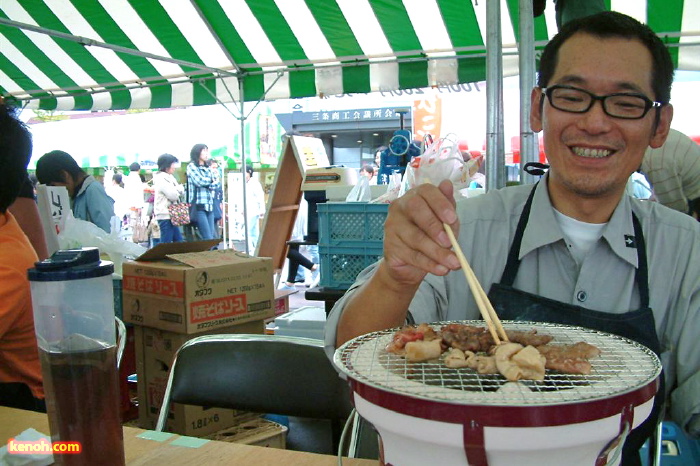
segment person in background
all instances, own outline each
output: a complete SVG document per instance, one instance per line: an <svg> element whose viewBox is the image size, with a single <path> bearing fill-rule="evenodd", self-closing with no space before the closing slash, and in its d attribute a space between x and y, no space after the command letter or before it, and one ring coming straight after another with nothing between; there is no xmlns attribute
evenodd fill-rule
<svg viewBox="0 0 700 466"><path fill-rule="evenodd" d="M374 155L375 153L374 161L375 169L378 170L381 166L381 157L382 153L388 148L385 146L379 146L375 151Z"/></svg>
<svg viewBox="0 0 700 466"><path fill-rule="evenodd" d="M130 212L128 204L127 195L122 185L122 174L118 173L114 173L111 178L110 182L105 181L105 191L114 201L114 207L115 215L123 222Z"/></svg>
<svg viewBox="0 0 700 466"><path fill-rule="evenodd" d="M305 281L304 275L300 273L299 264L312 272L312 277L309 286L315 286L318 282L319 270L318 272L319 265L311 260L303 254L300 250L301 245L294 243L304 241L307 226L308 216L308 201L302 196L292 232L286 256L288 260L287 279L278 289L293 291L296 283Z"/></svg>
<svg viewBox="0 0 700 466"><path fill-rule="evenodd" d="M698 219L700 215L700 146L686 135L671 128L668 137L663 145L657 148L647 148L640 169L651 185L656 200L667 207L689 214Z"/></svg>
<svg viewBox="0 0 700 466"><path fill-rule="evenodd" d="M258 180L253 177L254 169L250 166L246 166L246 202L248 221L248 253L254 256L258 242L260 231L260 222L264 216L266 210L264 192L262 186Z"/></svg>
<svg viewBox="0 0 700 466"><path fill-rule="evenodd" d="M388 177L386 174L382 175L382 154L387 150L387 146L379 146L375 151L374 165L375 173L375 179L377 184L388 184Z"/></svg>
<svg viewBox="0 0 700 466"><path fill-rule="evenodd" d="M214 213L214 220L216 231L216 236L219 236L221 230L219 229L223 227L221 220L223 216L223 186L221 185L214 190L214 197L213 201Z"/></svg>
<svg viewBox="0 0 700 466"><path fill-rule="evenodd" d="M377 181L374 175L375 175L375 170L373 166L369 165L363 165L360 170L359 172L360 176L364 176L369 179L369 184L372 185L376 185Z"/></svg>
<svg viewBox="0 0 700 466"><path fill-rule="evenodd" d="M136 162L129 165L129 172L127 176L122 177L123 188L126 196L125 201L127 208L132 212L139 212L143 208L145 203L144 192L144 181L140 173L140 164Z"/></svg>
<svg viewBox="0 0 700 466"><path fill-rule="evenodd" d="M157 159L158 170L153 177L153 183L155 192L154 209L154 215L160 230L160 234L159 238L161 243L180 242L183 240L179 227L172 224L168 208L172 204L178 202L184 191L184 187L178 182L174 175L178 161L176 157L170 154L163 154Z"/></svg>
<svg viewBox="0 0 700 466"><path fill-rule="evenodd" d="M561 29L562 25L574 19L587 16L607 10L604 0L553 0L555 8L555 17L557 28ZM540 16L544 13L546 6L548 0L533 0L533 16L536 17Z"/></svg>
<svg viewBox="0 0 700 466"><path fill-rule="evenodd" d="M26 168L32 153L32 139L27 127L18 120L13 110L0 102L0 165L2 169L2 182L0 186L0 405L45 412L44 392L41 369L35 332L30 287L26 271L39 259L34 248L9 209L16 201L18 194L27 180Z"/></svg>
<svg viewBox="0 0 700 466"><path fill-rule="evenodd" d="M219 175L218 165L214 162L210 162L208 147L204 144L197 144L192 147L190 154L191 159L186 169L188 184L187 188L188 194L188 202L196 205L196 225L202 240L218 238L218 234L214 220L214 205L215 190L222 185Z"/></svg>
<svg viewBox="0 0 700 466"><path fill-rule="evenodd" d="M477 319L480 315L443 225L452 228L467 259L501 319L546 322L586 327L627 337L651 349L661 358L665 374L650 416L627 436L622 453L622 465L641 465L639 450L661 419L665 399L669 401L671 418L693 436L700 436L700 354L697 344L700 322L700 224L685 214L624 195L628 178L641 164L647 147L658 148L666 141L674 111L670 101L674 67L668 50L652 29L621 13L605 12L568 22L545 47L540 60L537 86L532 90L530 124L535 133L541 130L550 167L539 183L499 189L456 203L451 182L418 186L393 202L385 223L383 258L363 273L336 304L324 328L328 353L355 336L412 323Z"/></svg>
<svg viewBox="0 0 700 466"><path fill-rule="evenodd" d="M73 214L75 218L93 223L109 234L111 230L110 221L114 214L114 200L106 192L104 186L93 177L81 169L71 155L63 151L55 150L45 154L37 161L36 174L40 183L52 186L65 186L71 199Z"/></svg>
<svg viewBox="0 0 700 466"><path fill-rule="evenodd" d="M161 242L161 232L160 227L158 221L153 214L150 219L146 231L146 233L149 239L149 247L153 247Z"/></svg>

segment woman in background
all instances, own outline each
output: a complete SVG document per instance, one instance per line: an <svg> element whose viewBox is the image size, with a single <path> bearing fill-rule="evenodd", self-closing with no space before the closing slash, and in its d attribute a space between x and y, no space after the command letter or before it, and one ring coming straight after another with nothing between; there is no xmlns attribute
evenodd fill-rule
<svg viewBox="0 0 700 466"><path fill-rule="evenodd" d="M175 166L178 161L176 157L170 154L163 154L157 159L158 170L153 177L153 183L155 192L154 207L154 215L160 230L160 242L166 243L173 242L181 242L183 239L179 227L172 224L168 207L172 204L178 202L180 197L184 192L184 188L177 180L173 174L176 168Z"/></svg>
<svg viewBox="0 0 700 466"><path fill-rule="evenodd" d="M257 247L260 231L260 221L263 217L265 213L265 200L263 188L259 181L253 178L254 169L250 166L246 166L246 198L248 221L248 254L254 255Z"/></svg>
<svg viewBox="0 0 700 466"><path fill-rule="evenodd" d="M209 159L209 148L204 144L195 144L190 153L191 161L187 166L188 190L188 202L196 205L196 214L194 219L202 239L214 239L218 236L214 218L214 206L215 190L221 186L221 182L217 164Z"/></svg>

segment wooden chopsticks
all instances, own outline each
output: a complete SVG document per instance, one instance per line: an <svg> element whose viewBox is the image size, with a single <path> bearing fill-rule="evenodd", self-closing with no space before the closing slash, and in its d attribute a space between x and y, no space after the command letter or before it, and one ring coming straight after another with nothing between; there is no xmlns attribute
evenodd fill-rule
<svg viewBox="0 0 700 466"><path fill-rule="evenodd" d="M462 251L449 225L443 222L444 228L461 265L468 284L471 290L481 314L496 344L501 344L501 339L504 341L509 341L500 321L485 292L480 284Z"/></svg>

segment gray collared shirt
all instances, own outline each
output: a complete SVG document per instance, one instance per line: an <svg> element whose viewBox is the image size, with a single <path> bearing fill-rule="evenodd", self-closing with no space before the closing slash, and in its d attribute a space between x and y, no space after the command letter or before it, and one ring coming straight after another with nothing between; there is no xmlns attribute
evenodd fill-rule
<svg viewBox="0 0 700 466"><path fill-rule="evenodd" d="M537 187L519 255L521 264L514 284L515 288L566 303L604 312L623 313L640 308L640 300L635 278L637 259L631 213L636 213L642 226L648 253L650 302L663 352L661 356L672 400L671 413L675 421L685 427L692 414L700 413L700 351L696 345L700 334L700 224L690 217L653 202L635 200L625 194L604 229L602 237L591 249L581 264L577 264L570 251L555 217L544 179ZM457 207L460 223L459 243L485 290L500 281L519 218L532 185L504 188L472 199L459 201ZM410 315L416 323L481 318L462 271L455 271L444 277L427 275L409 306ZM347 299L347 294L335 306L326 324L326 348L330 355L333 351L338 320ZM351 290L366 281L373 272L375 265L361 273Z"/></svg>

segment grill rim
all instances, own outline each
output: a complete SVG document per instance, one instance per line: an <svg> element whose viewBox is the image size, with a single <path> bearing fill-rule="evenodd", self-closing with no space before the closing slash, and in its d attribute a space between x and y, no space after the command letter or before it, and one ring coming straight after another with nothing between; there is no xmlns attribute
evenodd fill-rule
<svg viewBox="0 0 700 466"><path fill-rule="evenodd" d="M559 400L546 399L546 392L532 392L525 395L528 399L524 404L510 400L506 402L496 399L474 400L479 395L503 398L505 395L490 395L497 392L471 391L472 395L465 395L465 390L458 390L445 387L436 387L405 378L400 389L383 385L381 381L374 380L353 367L351 363L352 352L356 352L363 344L373 344L375 348L372 364L376 363L380 366L379 357L382 347L378 350L378 339L394 334L400 327L373 332L359 336L347 342L336 350L333 361L339 371L346 375L351 384L351 388L362 386L390 394L453 406L458 405L516 408L543 407L558 407L583 404L610 399L640 390L644 392L647 387L654 386L654 394L658 388L658 382L662 367L659 358L650 350L637 342L617 335L577 326L527 321L501 321L506 329L519 330L537 329L538 333L547 334L548 329L552 330L549 334L555 333L554 343L568 343L557 341L556 333L564 331L581 333L618 341L619 350L632 348L649 358L650 374L641 379L636 385L631 385L614 391L597 394L595 388L590 390L589 396ZM477 320L464 320L462 321L444 321L428 323L435 329L447 324L456 323L483 327L485 322ZM454 394L456 397L438 397L434 395L439 391ZM426 387L423 394L406 388L411 386ZM385 367L382 369L393 378L402 378ZM456 398L457 394L462 394L461 399Z"/></svg>
<svg viewBox="0 0 700 466"><path fill-rule="evenodd" d="M626 409L633 411L636 407L653 400L659 386L658 377L649 383L630 392L602 399L567 403L565 407L557 404L520 406L514 405L483 405L454 403L446 401L414 397L401 393L388 392L355 380L349 381L354 403L355 396L359 396L367 402L404 415L441 422L486 427L510 427L517 428L540 427L554 427L595 421L618 415Z"/></svg>

